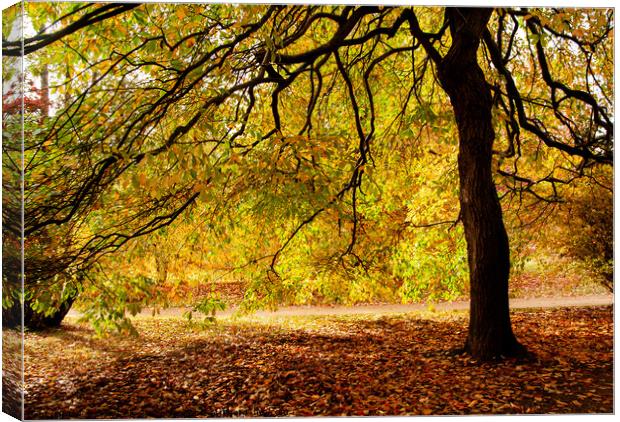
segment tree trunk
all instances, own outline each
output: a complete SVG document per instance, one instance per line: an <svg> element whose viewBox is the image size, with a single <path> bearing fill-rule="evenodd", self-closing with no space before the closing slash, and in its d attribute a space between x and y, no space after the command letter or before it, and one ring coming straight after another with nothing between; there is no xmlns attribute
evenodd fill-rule
<svg viewBox="0 0 620 422"><path fill-rule="evenodd" d="M492 147L495 135L492 124L492 96L483 73L477 62L477 53L481 36L491 14L491 9L451 8L447 10L453 43L438 69L440 82L451 100L459 133L459 148L458 163L460 182L460 199L461 213L467 245L470 276L470 323L465 348L473 357L483 360L524 354L525 350L517 341L512 331L508 295L508 284L510 265L508 238L504 227L501 208L492 177Z"/></svg>
<svg viewBox="0 0 620 422"><path fill-rule="evenodd" d="M64 318L68 313L76 297L70 297L59 305L58 309L50 315L44 315L32 309L32 303L26 300L23 305L16 300L11 307L2 309L2 317L3 327L12 328L17 328L21 326L22 322L22 311L23 317L24 328L35 330L40 330L48 328L54 328L60 326Z"/></svg>
<svg viewBox="0 0 620 422"><path fill-rule="evenodd" d="M44 117L49 117L49 109L50 105L49 92L49 72L48 65L44 63L41 75L41 87L40 96L42 104L42 113Z"/></svg>

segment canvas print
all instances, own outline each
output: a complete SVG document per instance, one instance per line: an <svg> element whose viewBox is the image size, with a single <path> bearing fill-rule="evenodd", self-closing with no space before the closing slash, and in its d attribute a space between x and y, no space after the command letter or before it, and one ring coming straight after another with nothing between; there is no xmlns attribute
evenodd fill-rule
<svg viewBox="0 0 620 422"><path fill-rule="evenodd" d="M2 412L18 419L95 419L552 414L613 414L613 258L614 8L444 6L363 4L108 3L26 1L4 9L2 17Z"/></svg>

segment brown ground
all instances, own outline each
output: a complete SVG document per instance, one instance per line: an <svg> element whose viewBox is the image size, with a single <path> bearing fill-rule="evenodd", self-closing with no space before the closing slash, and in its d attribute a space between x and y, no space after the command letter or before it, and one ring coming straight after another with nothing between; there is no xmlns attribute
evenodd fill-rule
<svg viewBox="0 0 620 422"><path fill-rule="evenodd" d="M478 363L465 356L453 356L447 352L462 345L467 325L466 313L461 311L416 313L385 316L366 315L309 317L275 316L250 320L224 320L206 327L191 326L177 318L140 318L135 322L141 337L96 339L89 328L71 322L63 330L26 334L26 418L101 418L356 415L613 413L613 314L611 306L513 311L513 324L518 337L537 358L526 362L512 360L496 363Z"/></svg>

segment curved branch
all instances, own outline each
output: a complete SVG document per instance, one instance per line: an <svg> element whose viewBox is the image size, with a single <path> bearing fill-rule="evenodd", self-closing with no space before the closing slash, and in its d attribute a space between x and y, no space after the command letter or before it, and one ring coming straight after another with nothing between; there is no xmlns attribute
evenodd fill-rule
<svg viewBox="0 0 620 422"><path fill-rule="evenodd" d="M2 56L13 56L15 57L30 54L64 37L96 23L113 17L135 8L141 5L140 3L110 3L101 5L95 10L85 14L76 21L57 31L49 34L40 34L23 40L23 49L22 46L22 40L16 41L3 41ZM62 18L66 18L74 13L73 11Z"/></svg>
<svg viewBox="0 0 620 422"><path fill-rule="evenodd" d="M498 71L505 81L508 97L515 106L520 127L526 130L534 135L544 142L547 146L552 147L572 155L594 160L598 162L611 164L614 158L606 154L596 154L586 147L573 146L557 141L545 130L531 120L526 114L522 96L518 89L510 71L506 68L501 53L489 31L485 30L483 34L483 39L489 51L492 63Z"/></svg>

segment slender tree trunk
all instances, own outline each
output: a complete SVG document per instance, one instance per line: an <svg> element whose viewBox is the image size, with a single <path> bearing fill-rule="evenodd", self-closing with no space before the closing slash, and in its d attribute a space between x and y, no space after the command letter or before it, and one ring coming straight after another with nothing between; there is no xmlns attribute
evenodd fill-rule
<svg viewBox="0 0 620 422"><path fill-rule="evenodd" d="M481 36L491 14L491 9L451 8L447 10L452 36L452 46L439 67L439 78L452 103L459 132L459 148L458 163L460 182L460 197L461 213L467 245L470 274L470 324L465 350L475 357L483 360L523 354L525 350L518 342L513 334L509 315L508 284L510 265L508 238L504 227L501 208L492 177L492 147L495 135L492 124L492 97L483 73L477 62L477 53Z"/></svg>
<svg viewBox="0 0 620 422"><path fill-rule="evenodd" d="M49 95L49 68L47 63L43 64L43 65L40 77L41 85L40 98L42 102L42 113L44 117L49 117L49 108L50 104ZM38 29L40 33L45 29L45 25Z"/></svg>
<svg viewBox="0 0 620 422"><path fill-rule="evenodd" d="M49 72L48 65L44 63L41 75L41 91L42 109L42 113L44 117L49 117L49 107L50 103L49 96Z"/></svg>

